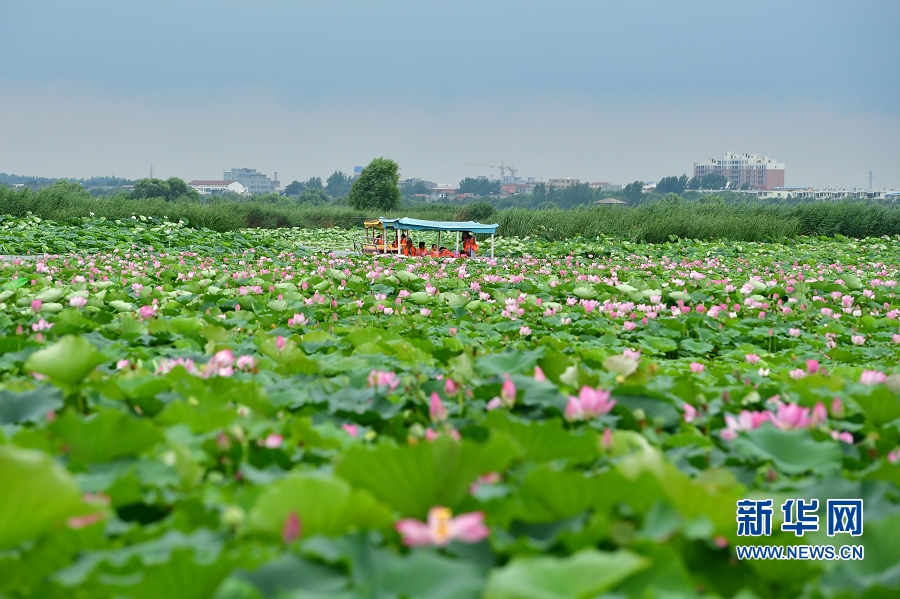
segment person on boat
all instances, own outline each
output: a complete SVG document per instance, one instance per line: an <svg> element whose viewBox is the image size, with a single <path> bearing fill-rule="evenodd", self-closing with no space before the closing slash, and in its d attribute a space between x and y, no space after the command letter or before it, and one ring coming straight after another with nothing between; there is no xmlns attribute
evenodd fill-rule
<svg viewBox="0 0 900 599"><path fill-rule="evenodd" d="M426 244L423 240L423 242L420 242L417 249L416 256L420 257L424 257L428 255L428 252L426 248Z"/></svg>
<svg viewBox="0 0 900 599"><path fill-rule="evenodd" d="M442 258L452 258L456 257L456 256L453 251L449 250L446 247L442 246L439 249L439 256Z"/></svg>
<svg viewBox="0 0 900 599"><path fill-rule="evenodd" d="M437 244L432 244L429 254L432 257L439 257L440 253L438 249Z"/></svg>
<svg viewBox="0 0 900 599"><path fill-rule="evenodd" d="M403 255L408 256L415 256L416 254L415 248L413 242L410 238L407 238L403 246L402 251Z"/></svg>
<svg viewBox="0 0 900 599"><path fill-rule="evenodd" d="M395 250L398 248L398 244L396 235L394 235L391 244L391 249ZM400 238L400 245L401 249L405 244L406 236L404 233Z"/></svg>
<svg viewBox="0 0 900 599"><path fill-rule="evenodd" d="M383 253L385 248L385 244L383 234L379 233L376 237L375 242L376 247L379 252Z"/></svg>
<svg viewBox="0 0 900 599"><path fill-rule="evenodd" d="M478 246L474 236L468 232L463 232L462 236L463 246L463 252L467 257L474 258L476 255L478 248Z"/></svg>

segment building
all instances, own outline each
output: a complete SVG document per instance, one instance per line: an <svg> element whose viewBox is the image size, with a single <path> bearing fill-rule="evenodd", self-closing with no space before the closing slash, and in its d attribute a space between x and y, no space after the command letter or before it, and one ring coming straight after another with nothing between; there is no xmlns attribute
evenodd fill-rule
<svg viewBox="0 0 900 599"><path fill-rule="evenodd" d="M238 168L233 168L232 170L224 173L222 178L225 180L238 182L245 187L248 193L255 194L274 193L276 189L281 185L277 178L277 171L273 180L269 178L264 174L257 172L256 169Z"/></svg>
<svg viewBox="0 0 900 599"><path fill-rule="evenodd" d="M747 195L765 199L835 200L871 200L896 199L898 193L893 190L880 190L832 188L820 189L804 187L777 187L770 190L757 190L741 192Z"/></svg>
<svg viewBox="0 0 900 599"><path fill-rule="evenodd" d="M500 193L500 197L507 197L511 195L522 194L532 194L537 183L531 182L529 183L508 183L501 186Z"/></svg>
<svg viewBox="0 0 900 599"><path fill-rule="evenodd" d="M747 184L753 189L771 189L784 186L784 177L785 165L767 157L760 158L753 154L733 154L727 151L723 159L709 158L705 163L694 163L694 176L700 178L712 174L723 176L737 188Z"/></svg>
<svg viewBox="0 0 900 599"><path fill-rule="evenodd" d="M201 195L221 195L225 193L234 193L245 196L248 192L247 188L239 182L231 180L223 180L219 181L213 180L194 180L187 184Z"/></svg>
<svg viewBox="0 0 900 599"><path fill-rule="evenodd" d="M618 185L607 182L593 182L588 184L592 190L597 191L622 191L622 185Z"/></svg>
<svg viewBox="0 0 900 599"><path fill-rule="evenodd" d="M575 179L568 177L563 178L550 178L547 185L550 187L559 188L567 188L571 186L578 185L580 184L580 179Z"/></svg>

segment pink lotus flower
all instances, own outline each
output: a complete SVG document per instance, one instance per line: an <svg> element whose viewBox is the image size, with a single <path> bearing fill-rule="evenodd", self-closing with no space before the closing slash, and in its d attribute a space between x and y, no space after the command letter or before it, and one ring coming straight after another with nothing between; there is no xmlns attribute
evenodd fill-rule
<svg viewBox="0 0 900 599"><path fill-rule="evenodd" d="M830 432L832 438L837 441L841 441L848 444L852 445L854 441L853 436L850 432L845 431L841 432L834 430Z"/></svg>
<svg viewBox="0 0 900 599"><path fill-rule="evenodd" d="M722 438L730 441L736 439L738 432L752 430L758 428L761 424L771 419L771 413L767 411L759 412L753 412L745 410L739 414L737 418L730 414L724 416L727 428L721 431Z"/></svg>
<svg viewBox="0 0 900 599"><path fill-rule="evenodd" d="M516 400L517 390L515 384L510 378L506 378L501 388L500 400L508 407L512 407Z"/></svg>
<svg viewBox="0 0 900 599"><path fill-rule="evenodd" d="M75 296L70 299L69 304L71 307L80 308L85 306L88 302L87 298L80 296Z"/></svg>
<svg viewBox="0 0 900 599"><path fill-rule="evenodd" d="M429 405L429 415L432 422L437 423L447 420L448 416L448 412L436 391L431 394Z"/></svg>
<svg viewBox="0 0 900 599"><path fill-rule="evenodd" d="M828 417L827 411L823 403L820 401L815 404L812 410L811 426L815 427L826 422Z"/></svg>
<svg viewBox="0 0 900 599"><path fill-rule="evenodd" d="M128 359L122 359L117 362L116 367L119 371L120 370L130 367L130 363Z"/></svg>
<svg viewBox="0 0 900 599"><path fill-rule="evenodd" d="M890 463L895 464L900 462L900 448L898 448L890 452L889 451L887 458Z"/></svg>
<svg viewBox="0 0 900 599"><path fill-rule="evenodd" d="M851 341L853 345L861 346L865 344L865 337L861 335L855 335L851 336Z"/></svg>
<svg viewBox="0 0 900 599"><path fill-rule="evenodd" d="M255 360L252 356L244 355L237 358L236 366L239 370L246 371L251 371L256 367Z"/></svg>
<svg viewBox="0 0 900 599"><path fill-rule="evenodd" d="M532 330L527 326L522 326L519 331L520 336L526 337L532 333Z"/></svg>
<svg viewBox="0 0 900 599"><path fill-rule="evenodd" d="M569 420L584 420L599 417L608 413L616 404L616 400L610 400L610 392L605 390L593 389L587 386L583 386L579 393L579 397L570 396L568 404L565 411L565 417Z"/></svg>
<svg viewBox="0 0 900 599"><path fill-rule="evenodd" d="M436 431L430 428L426 428L424 437L428 441L433 441L437 439L441 434L441 432ZM460 441L461 437L458 431L454 428L447 426L443 432L449 436L456 441Z"/></svg>
<svg viewBox="0 0 900 599"><path fill-rule="evenodd" d="M38 299L34 299L31 303L31 308L32 312L37 313L41 311L42 307L42 300Z"/></svg>
<svg viewBox="0 0 900 599"><path fill-rule="evenodd" d="M583 306L585 313L589 314L600 305L600 302L595 300L582 300L581 302Z"/></svg>
<svg viewBox="0 0 900 599"><path fill-rule="evenodd" d="M445 394L449 396L454 395L459 392L459 386L451 378L447 378L445 382Z"/></svg>
<svg viewBox="0 0 900 599"><path fill-rule="evenodd" d="M300 520L296 511L291 511L285 522L282 532L282 538L285 544L290 544L291 543L300 537L302 533L302 526Z"/></svg>
<svg viewBox="0 0 900 599"><path fill-rule="evenodd" d="M789 370L789 376L795 380L799 380L805 378L806 374L805 370L799 369Z"/></svg>
<svg viewBox="0 0 900 599"><path fill-rule="evenodd" d="M635 323L631 321L626 321L623 325L623 329L627 332L633 331L636 327Z"/></svg>
<svg viewBox="0 0 900 599"><path fill-rule="evenodd" d="M279 434L274 433L270 433L263 441L263 445L267 448L271 449L275 449L280 447L283 441L283 436Z"/></svg>
<svg viewBox="0 0 900 599"><path fill-rule="evenodd" d="M622 354L627 358L634 360L639 360L641 356L641 351L639 350L625 349Z"/></svg>
<svg viewBox="0 0 900 599"><path fill-rule="evenodd" d="M296 313L293 317L288 320L288 326L302 326L306 325L309 321L305 314L300 313Z"/></svg>
<svg viewBox="0 0 900 599"><path fill-rule="evenodd" d="M840 398L836 397L832 400L831 409L831 413L834 418L843 418L845 414L844 406Z"/></svg>
<svg viewBox="0 0 900 599"><path fill-rule="evenodd" d="M420 314L424 317L430 317L431 313L432 313L430 309L426 308L421 308L420 310Z"/></svg>
<svg viewBox="0 0 900 599"><path fill-rule="evenodd" d="M191 359L178 358L176 359L165 359L160 362L155 372L158 375L163 375L168 373L178 366L184 367L187 372L195 376L201 373Z"/></svg>
<svg viewBox="0 0 900 599"><path fill-rule="evenodd" d="M358 429L357 425L344 423L342 426L343 430L347 432L350 436L356 438L358 434Z"/></svg>
<svg viewBox="0 0 900 599"><path fill-rule="evenodd" d="M886 377L885 373L874 370L864 370L860 376L859 383L866 385L875 385L884 383L887 377Z"/></svg>
<svg viewBox="0 0 900 599"><path fill-rule="evenodd" d="M687 403L683 403L682 407L684 411L683 418L686 423L690 423L694 421L697 417L698 413L696 409L691 405Z"/></svg>
<svg viewBox="0 0 900 599"><path fill-rule="evenodd" d="M87 515L74 517L68 519L67 524L69 528L76 529L84 528L102 520L105 516L105 512L95 512Z"/></svg>
<svg viewBox="0 0 900 599"><path fill-rule="evenodd" d="M470 494L474 494L481 485L491 485L499 483L503 478L496 472L491 472L487 474L478 476L476 480L470 486L469 490Z"/></svg>
<svg viewBox="0 0 900 599"><path fill-rule="evenodd" d="M799 337L801 334L801 330L797 328L789 328L788 334L792 337Z"/></svg>
<svg viewBox="0 0 900 599"><path fill-rule="evenodd" d="M443 547L454 541L459 541L465 543L476 543L486 538L490 530L483 524L484 516L483 512L474 512L463 514L453 517L450 509L440 506L435 506L429 510L426 523L413 519L404 519L397 522L394 527L401 535L404 544L408 546L421 546L430 545Z"/></svg>
<svg viewBox="0 0 900 599"><path fill-rule="evenodd" d="M771 414L770 419L775 426L782 430L792 430L806 428L810 426L813 421L809 418L810 408L804 408L796 404L779 402L777 413Z"/></svg>
<svg viewBox="0 0 900 599"><path fill-rule="evenodd" d="M486 411L492 411L499 408L503 406L502 400L498 397L493 397L486 405Z"/></svg>
<svg viewBox="0 0 900 599"><path fill-rule="evenodd" d="M748 363L752 365L758 363L760 359L759 355L753 354L746 354L745 359Z"/></svg>
<svg viewBox="0 0 900 599"><path fill-rule="evenodd" d="M156 306L150 305L144 305L139 309L139 313L138 315L141 320L148 320L153 318L156 314Z"/></svg>
<svg viewBox="0 0 900 599"><path fill-rule="evenodd" d="M690 365L690 371L693 373L699 373L704 372L705 369L705 365L701 363L696 362L692 362Z"/></svg>
<svg viewBox="0 0 900 599"><path fill-rule="evenodd" d="M280 335L277 335L275 346L278 352L283 351L286 345L286 342L284 337Z"/></svg>
<svg viewBox="0 0 900 599"><path fill-rule="evenodd" d="M604 449L608 450L613 447L613 436L611 428L606 428L601 438L601 443Z"/></svg>
<svg viewBox="0 0 900 599"><path fill-rule="evenodd" d="M394 372L386 371L380 371L372 370L369 375L368 380L368 384L370 387L374 387L381 392L392 392L399 386L400 380Z"/></svg>
<svg viewBox="0 0 900 599"><path fill-rule="evenodd" d="M820 369L820 365L818 360L811 359L806 361L807 373L812 374L817 373Z"/></svg>
<svg viewBox="0 0 900 599"><path fill-rule="evenodd" d="M202 375L203 378L208 378L214 375L218 376L229 377L233 375L233 366L235 359L233 352L229 349L218 351L209 361L204 368Z"/></svg>
<svg viewBox="0 0 900 599"><path fill-rule="evenodd" d="M38 322L31 325L32 331L36 332L48 330L54 326L54 323L48 323L45 319L41 318Z"/></svg>
<svg viewBox="0 0 900 599"><path fill-rule="evenodd" d="M547 379L544 373L540 367L536 365L534 373L534 379L539 382L545 382Z"/></svg>

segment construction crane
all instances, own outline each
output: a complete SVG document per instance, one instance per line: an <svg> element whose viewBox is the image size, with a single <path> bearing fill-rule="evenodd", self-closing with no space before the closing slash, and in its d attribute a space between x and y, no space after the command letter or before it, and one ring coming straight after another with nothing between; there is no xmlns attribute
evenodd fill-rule
<svg viewBox="0 0 900 599"><path fill-rule="evenodd" d="M502 180L506 177L506 172L509 171L511 177L515 178L516 174L518 170L513 163L513 165L506 165L502 160L500 165L496 165L475 163L469 163L469 165L476 166L481 166L485 167L496 168L500 170Z"/></svg>

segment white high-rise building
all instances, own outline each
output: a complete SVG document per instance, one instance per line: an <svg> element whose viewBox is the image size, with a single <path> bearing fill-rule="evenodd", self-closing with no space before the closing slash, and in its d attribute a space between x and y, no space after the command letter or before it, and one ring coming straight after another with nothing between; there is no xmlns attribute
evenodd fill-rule
<svg viewBox="0 0 900 599"><path fill-rule="evenodd" d="M231 181L236 181L243 185L250 194L256 194L273 193L280 183L277 179L277 171L274 179L268 178L265 174L257 172L256 169L238 168L233 168L232 170L224 173L223 179Z"/></svg>
<svg viewBox="0 0 900 599"><path fill-rule="evenodd" d="M709 158L706 162L694 164L694 176L700 178L710 174L722 175L737 188L747 183L752 189L771 189L784 186L785 165L767 157L760 158L756 155L747 153L737 154L726 152L724 158Z"/></svg>

